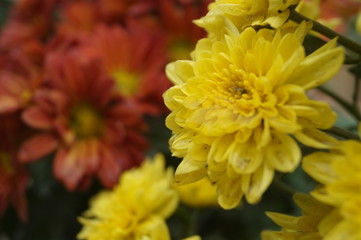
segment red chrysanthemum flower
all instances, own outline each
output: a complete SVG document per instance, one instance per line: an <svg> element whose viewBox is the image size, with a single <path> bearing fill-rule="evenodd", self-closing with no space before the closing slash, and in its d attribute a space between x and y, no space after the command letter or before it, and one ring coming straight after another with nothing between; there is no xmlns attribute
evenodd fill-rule
<svg viewBox="0 0 361 240"><path fill-rule="evenodd" d="M76 34L79 32L89 32L93 31L93 29L97 21L96 7L93 3L86 1L71 1L64 5L60 13L61 17L60 21L57 25L57 31L63 34Z"/></svg>
<svg viewBox="0 0 361 240"><path fill-rule="evenodd" d="M320 4L321 11L321 15L320 18L325 20L329 20L336 19L339 21L339 25L335 28L338 32L342 32L343 33L347 31L347 27L353 17L357 15L361 9L361 2L353 0L322 0Z"/></svg>
<svg viewBox="0 0 361 240"><path fill-rule="evenodd" d="M338 17L345 18L349 18L356 15L360 11L361 5L361 3L357 1L353 0L322 0L321 3L321 9L322 9L321 13L321 17L324 18L333 18Z"/></svg>
<svg viewBox="0 0 361 240"><path fill-rule="evenodd" d="M11 48L19 48L17 47L25 48L21 45L33 44L37 43L46 36L51 28L53 21L52 22L53 14L54 10L59 0L20 0L15 3L12 9L8 20L2 30L0 37L0 50L4 51L5 50Z"/></svg>
<svg viewBox="0 0 361 240"><path fill-rule="evenodd" d="M101 59L107 73L115 80L117 92L124 97L129 104L133 105L135 109L143 113L155 115L167 111L164 105L162 97L163 92L170 87L170 83L167 79L164 73L164 69L167 59L167 54L165 46L165 36L160 32L138 24L134 22L128 24L126 28L115 26L111 27L99 25L92 35L89 36L87 42L83 44L78 55L85 61L97 58Z"/></svg>
<svg viewBox="0 0 361 240"><path fill-rule="evenodd" d="M68 1L63 5L63 9L60 13L60 21L57 27L59 32L63 34L77 34L80 32L92 32L96 26L96 25L100 23L112 25L117 24L124 24L128 18L146 19L149 18L151 11L154 10L155 4L155 0L95 0L93 1Z"/></svg>
<svg viewBox="0 0 361 240"><path fill-rule="evenodd" d="M121 99L114 94L114 81L103 74L101 66L95 60L87 63L81 63L76 60L77 56L53 54L48 57L46 66L47 86L37 91L34 96L34 105L25 110L23 114L23 120L30 126L41 131L26 141L20 150L19 157L24 162L34 161L55 150L54 171L55 176L66 185L69 190L73 190L89 180L95 174L105 186L112 187L117 181L121 172L139 164L144 158L143 154L147 146L147 142L141 134L145 127L139 114L135 112Z"/></svg>
<svg viewBox="0 0 361 240"><path fill-rule="evenodd" d="M35 36L34 29L29 25L24 24L20 22L15 21L8 23L4 26L0 35L0 49L1 53L6 52L4 53L10 52L14 49L24 49L24 51L33 51L34 48L40 48L41 44L39 39Z"/></svg>
<svg viewBox="0 0 361 240"><path fill-rule="evenodd" d="M123 23L126 19L130 17L141 18L151 13L152 9L153 11L157 0L121 0L123 1L115 0L97 0L96 3L98 11L100 17L104 22L111 23L117 22L118 23Z"/></svg>
<svg viewBox="0 0 361 240"><path fill-rule="evenodd" d="M213 0L158 0L158 12L160 20L160 25L164 28L168 35L169 39L169 48L171 60L188 59L191 51L199 39L206 36L206 32L201 28L197 26L193 23L193 20L198 19L205 15L208 10L208 4Z"/></svg>
<svg viewBox="0 0 361 240"><path fill-rule="evenodd" d="M18 162L17 156L18 145L23 133L23 126L19 121L18 115L14 115L0 116L0 167L0 216L2 216L10 204L14 206L20 219L24 221L27 219L27 205L25 193L28 177L28 173L22 164Z"/></svg>
<svg viewBox="0 0 361 240"><path fill-rule="evenodd" d="M11 55L3 54L5 55L0 56L0 114L4 113L13 112L26 107L30 102L32 98L33 92L40 86L41 82L41 72L39 66L34 64L34 58L30 58L26 56L23 52L14 50Z"/></svg>

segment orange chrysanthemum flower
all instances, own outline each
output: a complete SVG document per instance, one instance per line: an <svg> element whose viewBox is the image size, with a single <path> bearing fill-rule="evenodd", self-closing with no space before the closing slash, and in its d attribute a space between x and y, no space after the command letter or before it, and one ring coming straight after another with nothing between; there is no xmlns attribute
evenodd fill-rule
<svg viewBox="0 0 361 240"><path fill-rule="evenodd" d="M117 92L125 98L129 105L133 105L135 109L143 113L157 115L166 111L163 101L162 96L165 90L169 88L171 84L167 79L164 72L164 67L167 61L166 50L164 46L165 38L163 34L157 31L135 23L129 23L125 29L117 26L109 27L100 24L95 31L87 38L87 42L80 47L78 55L85 61L97 58L102 60L106 73L115 80Z"/></svg>
<svg viewBox="0 0 361 240"><path fill-rule="evenodd" d="M27 140L22 146L19 155L21 160L25 162L33 161L55 150L54 171L56 178L63 182L69 190L73 190L89 180L93 175L97 175L100 180L105 186L110 187L116 183L122 171L140 163L144 158L143 154L147 146L147 142L141 134L144 129L144 125L139 114L135 111L120 98L114 94L115 82L103 74L101 66L95 61L87 63L81 63L73 56L67 55L53 54L48 57L46 65L46 73L48 86L38 90L34 97L34 105L24 111L23 120L30 126L40 130L40 133Z"/></svg>

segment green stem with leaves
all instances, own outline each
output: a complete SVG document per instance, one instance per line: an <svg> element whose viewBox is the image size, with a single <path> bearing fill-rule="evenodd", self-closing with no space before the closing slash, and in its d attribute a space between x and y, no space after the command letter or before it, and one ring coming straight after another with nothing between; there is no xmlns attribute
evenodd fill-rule
<svg viewBox="0 0 361 240"><path fill-rule="evenodd" d="M335 38L336 36L338 39L338 43L342 45L348 49L358 54L360 60L361 54L361 45L342 35L323 25L316 21L312 20L301 14L297 12L293 9L290 9L290 14L289 19L297 23L301 23L303 21L308 21L313 23L313 25L312 29L317 32L331 39Z"/></svg>
<svg viewBox="0 0 361 240"><path fill-rule="evenodd" d="M349 131L345 129L337 127L332 127L332 128L324 130L324 131L333 135L338 136L346 140L360 140L360 137L352 132Z"/></svg>

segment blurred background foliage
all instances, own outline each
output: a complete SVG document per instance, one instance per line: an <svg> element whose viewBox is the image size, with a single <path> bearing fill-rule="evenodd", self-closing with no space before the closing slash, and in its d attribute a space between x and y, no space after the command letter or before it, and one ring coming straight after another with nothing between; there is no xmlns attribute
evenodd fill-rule
<svg viewBox="0 0 361 240"><path fill-rule="evenodd" d="M1 26L4 24L7 18L9 10L12 5L12 1L10 0L0 0L0 22Z"/></svg>

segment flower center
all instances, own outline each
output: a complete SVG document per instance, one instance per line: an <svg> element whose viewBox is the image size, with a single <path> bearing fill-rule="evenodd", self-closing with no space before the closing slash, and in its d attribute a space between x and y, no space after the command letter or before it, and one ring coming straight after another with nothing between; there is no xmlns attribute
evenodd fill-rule
<svg viewBox="0 0 361 240"><path fill-rule="evenodd" d="M192 45L190 41L179 39L181 40L176 40L172 41L169 47L170 51L170 61L190 59L190 54L192 50Z"/></svg>
<svg viewBox="0 0 361 240"><path fill-rule="evenodd" d="M31 91L27 90L25 90L21 93L20 98L21 100L24 105L27 105L29 102L32 96L32 95Z"/></svg>
<svg viewBox="0 0 361 240"><path fill-rule="evenodd" d="M225 89L222 91L226 92L224 93L235 100L242 99L248 99L252 97L248 94L251 92L247 89L249 87L241 82L237 82L233 81L228 84L224 84L227 86L220 86Z"/></svg>
<svg viewBox="0 0 361 240"><path fill-rule="evenodd" d="M113 73L112 75L115 79L117 88L120 93L127 97L133 96L137 91L139 87L140 82L140 78L138 74L127 71L122 70L118 70L114 72Z"/></svg>
<svg viewBox="0 0 361 240"><path fill-rule="evenodd" d="M261 111L266 107L274 106L275 102L272 96L271 87L269 83L263 78L259 77L254 74L247 73L243 70L231 65L218 72L214 73L210 76L212 87L210 97L207 97L208 101L203 102L203 107L214 105L218 106L220 108L227 108L235 114L239 114L245 116L250 116Z"/></svg>
<svg viewBox="0 0 361 240"><path fill-rule="evenodd" d="M10 158L9 154L4 151L0 150L0 165L3 170L4 168L4 171L10 174L14 172L13 166L12 166L10 162Z"/></svg>
<svg viewBox="0 0 361 240"><path fill-rule="evenodd" d="M255 89L252 83L252 79L242 71L236 69L232 69L231 66L230 69L223 69L221 73L215 73L214 76L217 83L217 88L215 92L219 96L216 98L226 100L231 103L234 103L240 100L252 100L258 92Z"/></svg>
<svg viewBox="0 0 361 240"><path fill-rule="evenodd" d="M103 131L103 122L101 117L92 106L91 106L87 104L84 103L77 105L73 110L71 114L71 128L75 131L76 135L77 138L84 139L95 137L99 137L102 133Z"/></svg>

